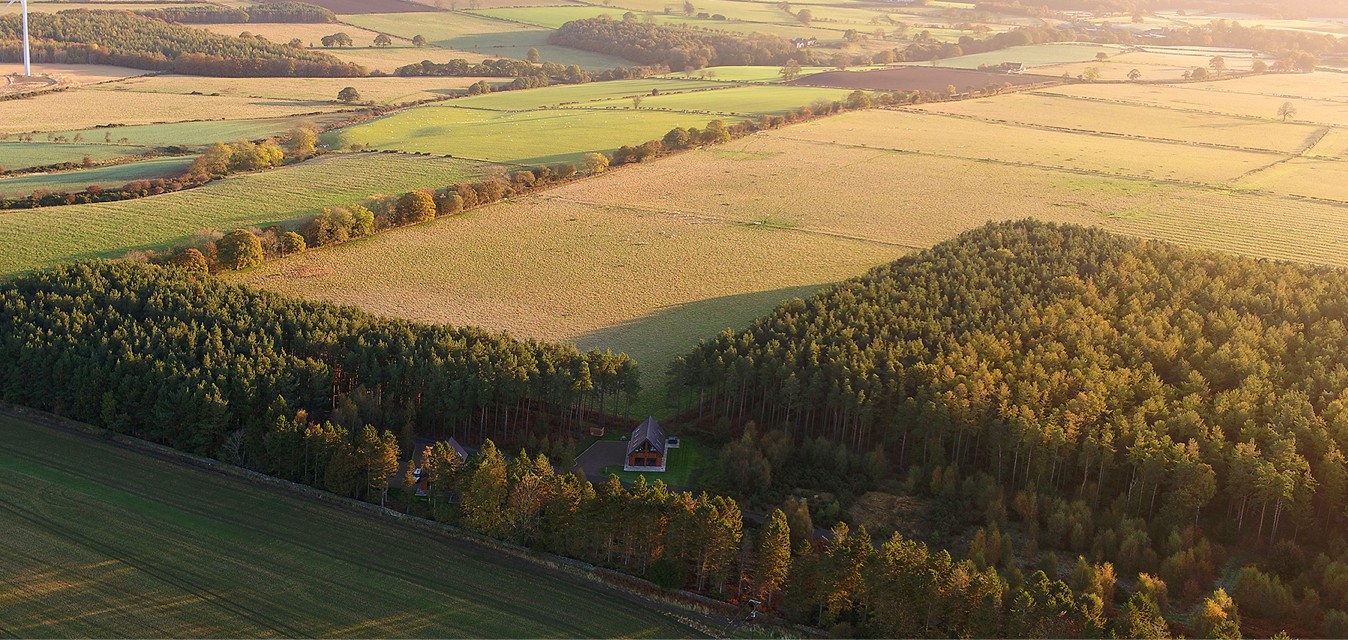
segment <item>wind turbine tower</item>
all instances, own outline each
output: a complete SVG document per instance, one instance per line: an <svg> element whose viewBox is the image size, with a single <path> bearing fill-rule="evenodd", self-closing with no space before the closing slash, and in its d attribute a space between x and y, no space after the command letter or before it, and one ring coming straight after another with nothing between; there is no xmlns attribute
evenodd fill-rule
<svg viewBox="0 0 1348 640"><path fill-rule="evenodd" d="M24 72L24 76L31 76L30 52L29 47L29 26L28 17L27 0L11 0L5 7L6 10L16 1L20 2L21 7L22 19L23 58Z"/></svg>

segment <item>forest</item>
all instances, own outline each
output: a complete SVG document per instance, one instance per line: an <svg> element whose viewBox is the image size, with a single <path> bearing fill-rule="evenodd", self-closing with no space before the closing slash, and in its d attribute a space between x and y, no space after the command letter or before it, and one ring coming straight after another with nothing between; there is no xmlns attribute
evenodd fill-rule
<svg viewBox="0 0 1348 640"><path fill-rule="evenodd" d="M329 55L254 38L240 38L221 35L127 12L78 10L55 13L35 13L30 16L31 56L34 63L105 64L194 75L233 77L279 76L345 77L366 75L363 67L340 61ZM0 22L0 62L16 62L22 60L21 27L18 15L5 15Z"/></svg>
<svg viewBox="0 0 1348 640"><path fill-rule="evenodd" d="M38 408L201 455L217 456L230 438L242 439L242 452L262 469L269 465L264 439L280 406L356 431L368 424L405 434L452 435L475 442L485 437L511 438L526 431L546 432L638 389L637 365L623 354L595 351L582 353L573 346L518 340L477 330L378 318L351 308L301 301L241 287L183 269L126 262L83 262L20 277L0 285L0 359L8 364L0 374L0 395L5 402Z"/></svg>
<svg viewBox="0 0 1348 640"><path fill-rule="evenodd" d="M841 445L854 454L837 458L841 474L813 474L814 487L852 496L881 485L933 498L943 518L985 537L1016 532L1015 556L1036 566L1041 551L1060 551L1117 567L1125 581L1145 572L1173 585L1170 595L1182 607L1195 606L1223 574L1227 557L1257 559L1237 577L1236 602L1258 616L1253 623L1280 624L1310 635L1342 633L1348 602L1348 547L1343 532L1348 442L1348 277L1334 269L1262 261L1113 236L1102 231L1025 221L991 225L883 267L806 300L789 301L745 331L724 333L677 360L670 374L688 409L704 421L757 426L723 453L721 467L739 474L721 486L753 504L780 503L801 478L811 441ZM1020 566L999 550L969 549L989 565Z"/></svg>
<svg viewBox="0 0 1348 640"><path fill-rule="evenodd" d="M811 61L809 50L798 50L786 39L768 34L727 34L638 22L634 19L613 20L605 16L566 22L550 36L552 44L616 56L648 65L663 65L671 69L700 68L713 65L781 65L791 58L808 65Z"/></svg>
<svg viewBox="0 0 1348 640"><path fill-rule="evenodd" d="M169 22L184 23L297 23L330 23L336 21L336 16L329 10L319 6L305 3L283 0L283 1L254 4L243 8L231 8L216 6L169 6L135 10L135 13Z"/></svg>

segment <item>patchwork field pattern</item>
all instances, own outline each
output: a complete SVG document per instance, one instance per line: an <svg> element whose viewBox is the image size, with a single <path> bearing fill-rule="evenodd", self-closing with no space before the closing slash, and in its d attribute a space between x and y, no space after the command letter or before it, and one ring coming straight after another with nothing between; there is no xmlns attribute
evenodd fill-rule
<svg viewBox="0 0 1348 640"><path fill-rule="evenodd" d="M0 571L7 585L0 597L0 614L8 633L31 637L273 637L363 637L386 634L402 637L602 636L647 637L691 637L697 633L666 616L601 587L466 542L392 525L387 520L308 500L241 480L157 459L108 443L0 416L0 489L6 497L0 504Z"/></svg>
<svg viewBox="0 0 1348 640"><path fill-rule="evenodd" d="M481 55L525 59L529 48L538 48L543 60L563 64L576 64L586 68L600 69L631 65L631 63L620 58L551 45L547 42L552 30L543 28L484 17L462 12L438 11L410 17L404 14L373 13L343 16L344 21L372 31L386 33L409 40L417 35L422 35L431 43L440 47L475 52ZM459 55L428 55L436 62L444 62Z"/></svg>
<svg viewBox="0 0 1348 640"><path fill-rule="evenodd" d="M36 131L82 130L111 124L132 125L185 121L258 119L328 112L349 108L330 100L286 100L220 96L128 93L110 101L107 94L86 89L66 91L0 102L0 135Z"/></svg>
<svg viewBox="0 0 1348 640"><path fill-rule="evenodd" d="M662 371L669 360L703 338L741 324L792 297L990 221L1029 218L1102 226L1122 233L1262 257L1348 266L1348 176L1339 179L1341 161L1298 159L1299 147L1323 128L1154 106L1151 120L1121 121L1116 116L1144 106L1060 95L1012 95L907 110L870 110L823 119L636 166L451 218L268 264L238 279L291 294L358 305L380 313L508 330L515 334L625 350L646 365L642 406L658 410L664 397ZM1208 122L1226 125L1230 139L1199 133ZM1035 110L1061 115L1058 123L1036 121ZM1124 97L1141 87L1112 85ZM1240 149L1256 138L1268 149ZM1111 117L1089 117L1103 107Z"/></svg>
<svg viewBox="0 0 1348 640"><path fill-rule="evenodd" d="M425 186L441 186L480 177L487 168L472 161L391 154L339 154L279 169L222 179L198 188L146 198L118 202L4 212L0 233L0 276L91 257L118 257L134 250L163 248L188 241L203 230L226 230L292 222L319 212L323 207L353 204L374 195L394 195Z"/></svg>

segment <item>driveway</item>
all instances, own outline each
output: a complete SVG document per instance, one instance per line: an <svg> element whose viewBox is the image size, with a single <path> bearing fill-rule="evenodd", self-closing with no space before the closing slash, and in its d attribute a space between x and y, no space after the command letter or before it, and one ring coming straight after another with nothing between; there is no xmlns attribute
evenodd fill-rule
<svg viewBox="0 0 1348 640"><path fill-rule="evenodd" d="M596 482L601 482L607 480L598 475L599 470L605 467L613 465L623 465L626 453L627 441L620 441L602 440L596 442L584 452L577 457L577 466L584 471L587 477Z"/></svg>

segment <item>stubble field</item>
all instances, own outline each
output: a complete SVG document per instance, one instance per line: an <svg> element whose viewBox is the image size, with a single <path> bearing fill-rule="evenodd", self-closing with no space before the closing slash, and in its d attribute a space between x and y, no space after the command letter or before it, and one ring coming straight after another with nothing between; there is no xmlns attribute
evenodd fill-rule
<svg viewBox="0 0 1348 640"><path fill-rule="evenodd" d="M24 637L463 637L688 637L696 634L671 618L603 588L465 542L392 525L386 521L198 469L181 466L103 442L0 416L0 570L6 588L0 591L0 620L6 633Z"/></svg>

